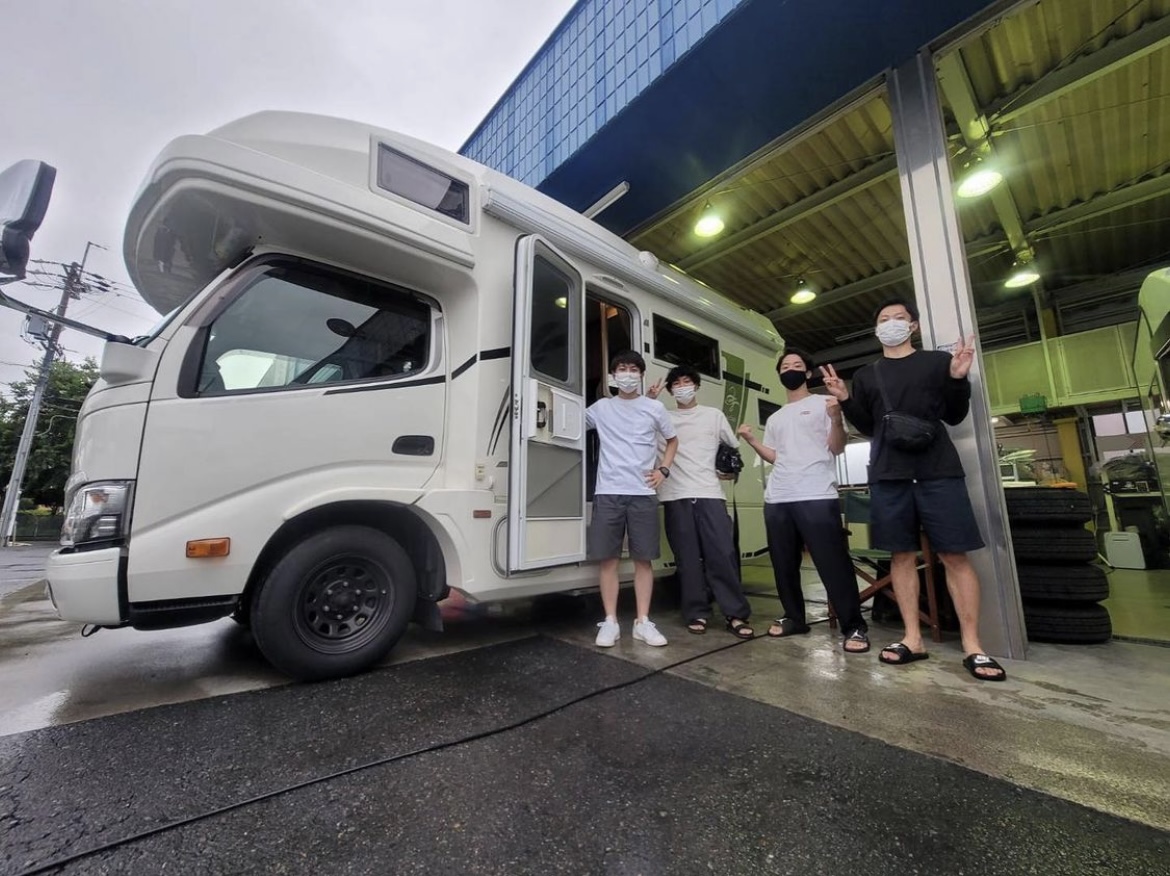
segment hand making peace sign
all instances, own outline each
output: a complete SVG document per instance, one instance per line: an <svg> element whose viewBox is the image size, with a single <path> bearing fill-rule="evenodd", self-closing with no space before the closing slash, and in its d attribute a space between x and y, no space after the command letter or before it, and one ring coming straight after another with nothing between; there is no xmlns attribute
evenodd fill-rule
<svg viewBox="0 0 1170 876"><path fill-rule="evenodd" d="M954 379L963 379L967 377L973 362L975 347L975 337L973 333L964 341L961 336L952 354L952 359L950 365L950 376Z"/></svg>
<svg viewBox="0 0 1170 876"><path fill-rule="evenodd" d="M831 365L821 366L820 369L824 384L829 394L839 402L843 402L849 399L849 392L843 380L836 375L835 368Z"/></svg>

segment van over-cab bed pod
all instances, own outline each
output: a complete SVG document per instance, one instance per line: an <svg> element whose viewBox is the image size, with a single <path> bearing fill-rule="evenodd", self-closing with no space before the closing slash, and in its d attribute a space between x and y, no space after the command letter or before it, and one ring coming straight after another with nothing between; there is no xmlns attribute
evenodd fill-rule
<svg viewBox="0 0 1170 876"><path fill-rule="evenodd" d="M379 172L385 179L388 165L409 148L416 154L433 153L435 148L409 138L343 120L292 113L263 112L231 123L202 136L182 136L169 144L153 164L135 200L125 230L123 248L129 275L145 300L161 313L169 312L257 247L274 247L291 252L328 254L331 261L346 263L360 270L369 259L370 242L398 241L403 247L469 269L474 263L470 233L475 224L456 221L434 210L402 208L421 207L379 185ZM458 182L470 193L475 178L465 170Z"/></svg>

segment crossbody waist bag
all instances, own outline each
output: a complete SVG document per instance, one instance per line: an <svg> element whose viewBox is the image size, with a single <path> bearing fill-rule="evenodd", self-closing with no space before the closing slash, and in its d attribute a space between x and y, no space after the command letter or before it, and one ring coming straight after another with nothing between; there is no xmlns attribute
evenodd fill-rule
<svg viewBox="0 0 1170 876"><path fill-rule="evenodd" d="M874 372L878 387L886 412L883 418L883 438L893 447L904 452L913 453L921 453L931 446L937 438L938 423L911 415L894 411L891 404L881 376L881 361L874 364Z"/></svg>

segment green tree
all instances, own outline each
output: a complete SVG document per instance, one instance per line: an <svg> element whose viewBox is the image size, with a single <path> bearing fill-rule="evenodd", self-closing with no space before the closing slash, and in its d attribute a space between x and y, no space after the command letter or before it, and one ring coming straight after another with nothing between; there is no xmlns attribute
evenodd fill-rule
<svg viewBox="0 0 1170 876"><path fill-rule="evenodd" d="M92 358L80 364L59 360L53 363L25 475L22 500L59 509L63 502L65 485L70 469L77 414L84 399L97 378L98 367ZM6 395L0 395L0 492L7 488L30 400L37 381L37 368L30 368L24 379L10 384Z"/></svg>

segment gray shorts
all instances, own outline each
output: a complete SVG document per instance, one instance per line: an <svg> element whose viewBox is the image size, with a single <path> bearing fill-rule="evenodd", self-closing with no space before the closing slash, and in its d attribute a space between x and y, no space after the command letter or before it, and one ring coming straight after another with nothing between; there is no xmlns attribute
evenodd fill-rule
<svg viewBox="0 0 1170 876"><path fill-rule="evenodd" d="M623 540L627 535L630 559L649 561L660 557L660 538L659 503L656 496L603 495L594 496L591 522L588 531L588 557L595 561L618 558L622 555Z"/></svg>

